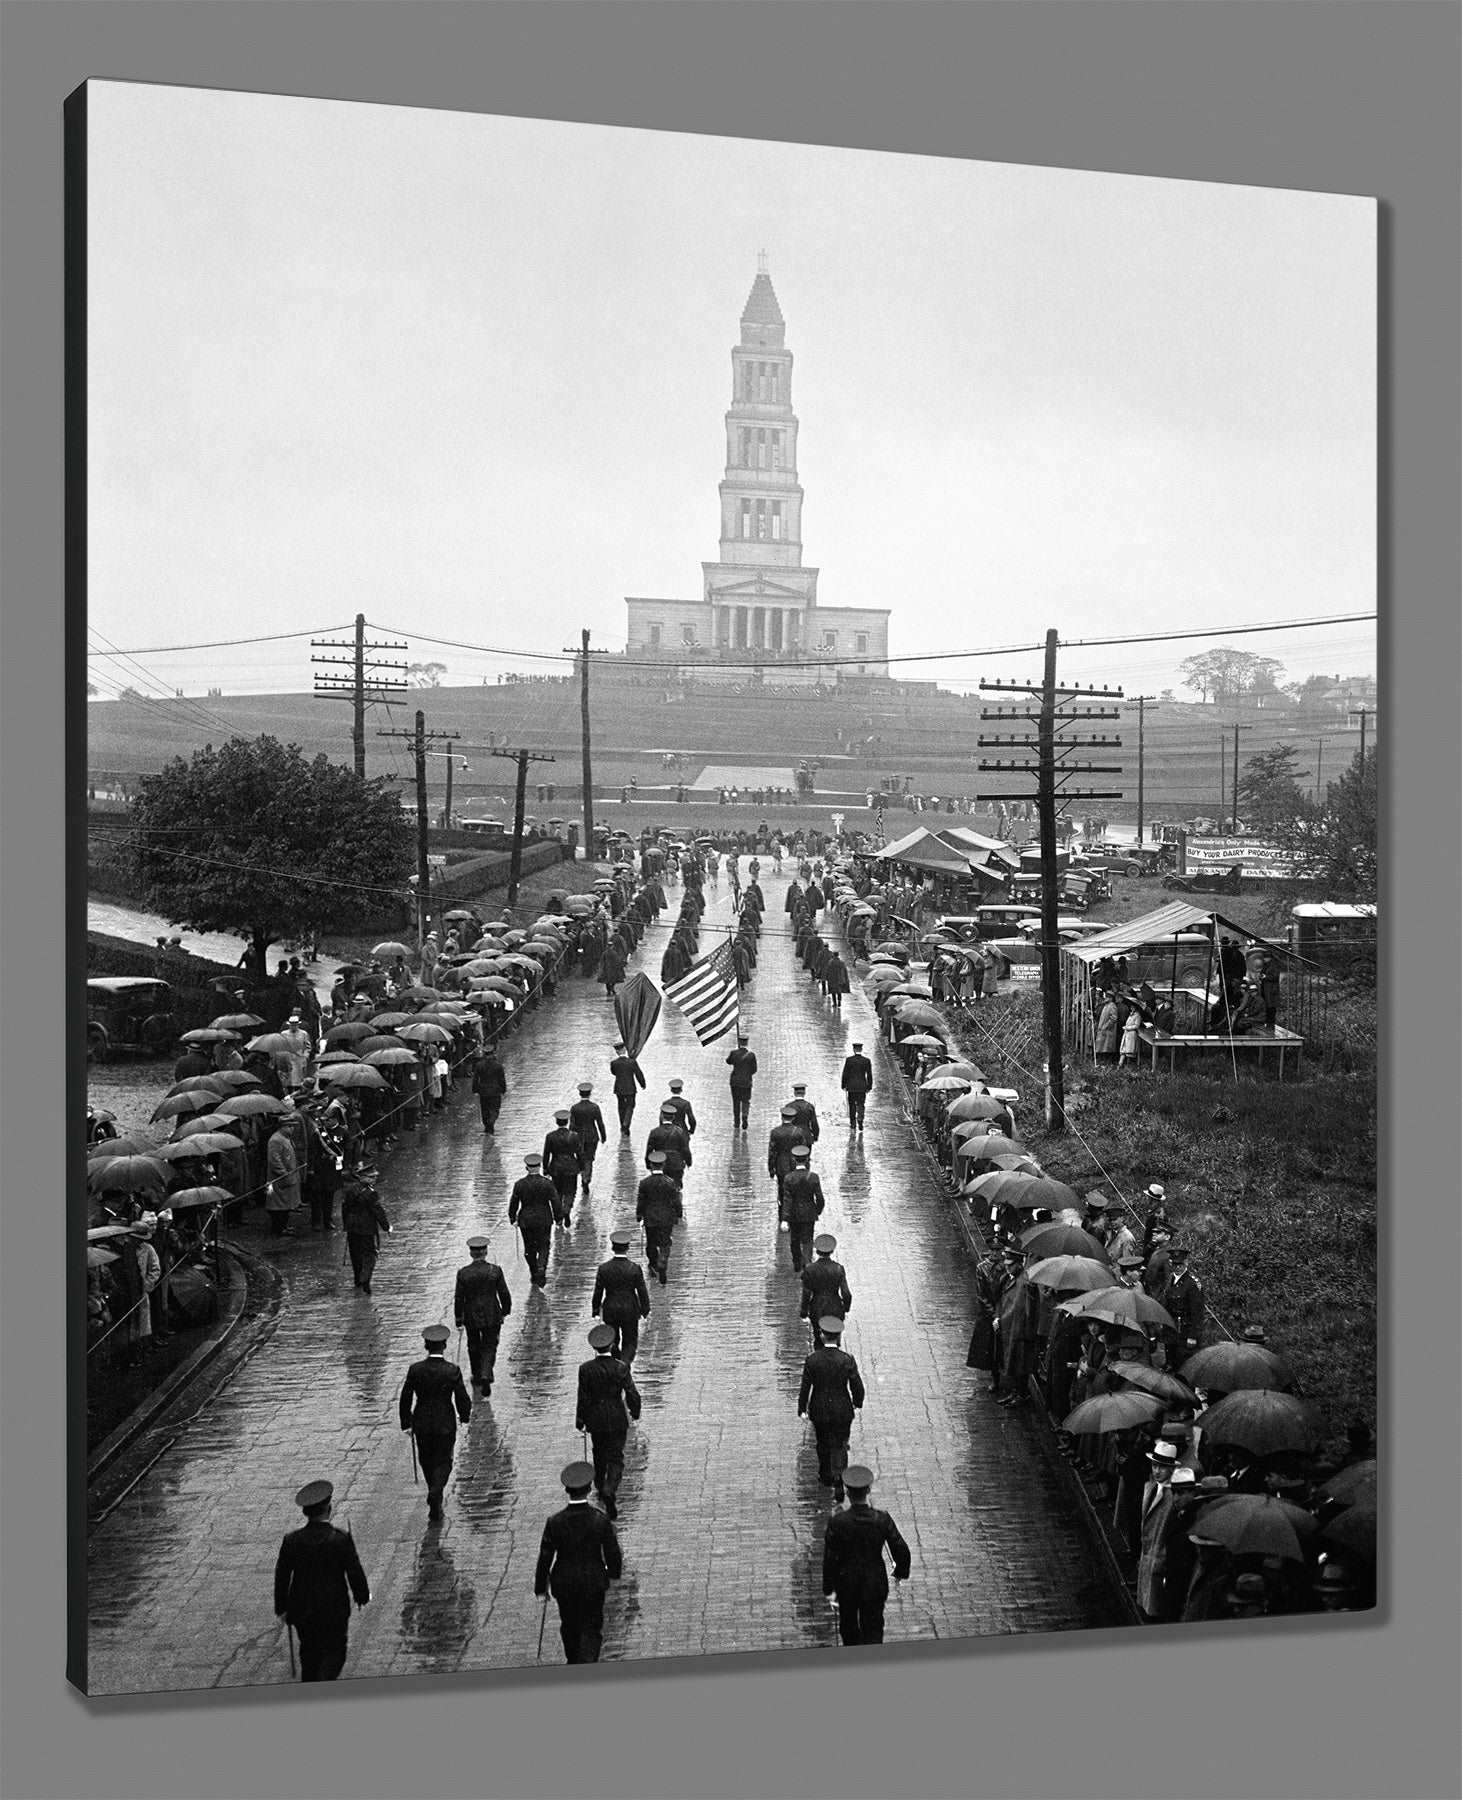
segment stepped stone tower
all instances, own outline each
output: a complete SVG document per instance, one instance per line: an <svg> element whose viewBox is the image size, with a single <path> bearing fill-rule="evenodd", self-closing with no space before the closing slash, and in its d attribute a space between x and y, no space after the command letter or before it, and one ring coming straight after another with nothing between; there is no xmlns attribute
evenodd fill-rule
<svg viewBox="0 0 1462 1800"><path fill-rule="evenodd" d="M855 674L886 676L888 609L818 608L817 569L802 563L802 490L797 473L798 419L792 408L793 357L785 342L785 322L763 255L740 319L740 339L731 349L732 398L725 415L726 469L719 486L720 531L718 560L704 563L701 601L628 598L630 654L660 657L686 665L686 674L729 659L743 664L750 654L768 670L781 662L795 664L799 679L830 682ZM838 665L817 666L819 655L840 658Z"/></svg>

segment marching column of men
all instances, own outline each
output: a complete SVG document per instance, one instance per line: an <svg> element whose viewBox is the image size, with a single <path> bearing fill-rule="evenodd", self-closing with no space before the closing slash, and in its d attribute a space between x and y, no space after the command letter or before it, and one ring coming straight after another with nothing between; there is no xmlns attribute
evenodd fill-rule
<svg viewBox="0 0 1462 1800"><path fill-rule="evenodd" d="M804 1082L797 1082L769 1138L768 1170L777 1185L779 1226L788 1233L792 1269L800 1276L799 1316L808 1320L813 1344L803 1363L797 1409L814 1427L819 1482L849 1507L829 1516L824 1545L822 1591L835 1603L842 1643L882 1642L889 1553L896 1582L910 1575L911 1553L890 1516L869 1504L872 1471L849 1462L850 1430L867 1397L858 1363L841 1342L853 1295L832 1234L813 1235L828 1202L810 1160L821 1126ZM564 1655L569 1662L596 1661L602 1649L605 1594L622 1572L622 1553L614 1527L629 1427L642 1411L631 1368L651 1306L645 1271L629 1254L634 1232L623 1226L610 1232L611 1256L596 1270L588 1340L594 1354L578 1368L574 1426L587 1438L592 1456L561 1471L567 1504L546 1522L534 1578L534 1595L557 1602ZM335 1679L344 1665L350 1604L366 1605L369 1587L352 1538L329 1525L332 1488L317 1481L296 1496L308 1523L284 1539L276 1568L275 1609L299 1635L303 1680ZM568 1225L577 1191L589 1192L596 1154L608 1133L590 1081L581 1081L575 1105L556 1111L541 1154L528 1154L509 1198L508 1221L520 1232L531 1283L544 1287L554 1227ZM398 1416L426 1485L429 1520L441 1521L459 1426L470 1422L473 1407L459 1367L446 1359L447 1326L433 1323L421 1331L426 1354L410 1366L400 1394ZM667 1285L673 1229L684 1216L683 1186L698 1121L677 1076L649 1135L635 1203L650 1272ZM502 1324L513 1308L504 1271L488 1259L489 1237L468 1238L469 1262L456 1272L454 1322L466 1334L473 1393L490 1397ZM352 1213L342 1209L358 1283L368 1291L377 1233L391 1228L374 1192L363 1184ZM728 1057L734 1133L747 1131L757 1060L742 1032ZM621 1133L628 1136L644 1074L621 1039L610 1067ZM873 1067L856 1041L841 1073L851 1129L861 1133ZM493 1133L507 1083L501 1062L489 1052L473 1072L485 1134ZM742 897L738 963L752 964L764 900L754 878ZM699 892L681 914L688 940L699 912ZM370 1238L369 1256L353 1240Z"/></svg>

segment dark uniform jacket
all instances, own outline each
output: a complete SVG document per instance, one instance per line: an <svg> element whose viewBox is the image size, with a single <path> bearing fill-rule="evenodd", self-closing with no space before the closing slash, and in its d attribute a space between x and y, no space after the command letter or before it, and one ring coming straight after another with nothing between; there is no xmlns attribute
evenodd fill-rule
<svg viewBox="0 0 1462 1800"><path fill-rule="evenodd" d="M889 1514L870 1505L854 1504L846 1511L834 1513L828 1523L825 1537L822 1585L824 1594L846 1592L887 1597L888 1575L883 1553L885 1544L892 1555L895 1575L906 1580L911 1570L911 1552Z"/></svg>
<svg viewBox="0 0 1462 1800"><path fill-rule="evenodd" d="M850 1426L856 1410L864 1403L865 1389L853 1355L831 1345L825 1345L810 1353L804 1363L798 1406L799 1414L805 1412L814 1424Z"/></svg>
<svg viewBox="0 0 1462 1800"><path fill-rule="evenodd" d="M789 1122L783 1122L774 1127L769 1135L768 1158L768 1173L773 1176L787 1176L793 1168L792 1150L796 1145L808 1143L808 1139L798 1126Z"/></svg>
<svg viewBox="0 0 1462 1800"><path fill-rule="evenodd" d="M829 1315L845 1318L852 1303L852 1294L847 1282L845 1267L828 1256L819 1254L802 1272L802 1296L799 1316L816 1320Z"/></svg>
<svg viewBox="0 0 1462 1800"><path fill-rule="evenodd" d="M607 1353L589 1359L579 1366L575 1429L593 1434L622 1434L627 1432L630 1418L638 1419L641 1411L641 1399L627 1364Z"/></svg>
<svg viewBox="0 0 1462 1800"><path fill-rule="evenodd" d="M873 1069L871 1061L867 1056L860 1053L848 1055L842 1069L841 1088L848 1093L865 1095L871 1092L873 1087Z"/></svg>
<svg viewBox="0 0 1462 1800"><path fill-rule="evenodd" d="M1195 1341L1200 1335L1205 1308L1202 1286L1190 1270L1184 1267L1175 1274L1162 1303L1171 1315L1181 1338Z"/></svg>
<svg viewBox="0 0 1462 1800"><path fill-rule="evenodd" d="M810 1146L816 1143L820 1134L820 1127L815 1107L811 1102L804 1099L795 1099L787 1103L796 1109L797 1117L795 1123L802 1130L805 1142Z"/></svg>
<svg viewBox="0 0 1462 1800"><path fill-rule="evenodd" d="M635 1058L624 1055L615 1058L609 1066L613 1081L613 1092L618 1096L633 1095L637 1084L641 1089L646 1086L645 1078Z"/></svg>
<svg viewBox="0 0 1462 1800"><path fill-rule="evenodd" d="M787 1220L794 1224L810 1224L824 1211L825 1200L819 1176L810 1170L795 1168L786 1178L783 1190L784 1213Z"/></svg>
<svg viewBox="0 0 1462 1800"><path fill-rule="evenodd" d="M683 1217L683 1203L680 1191L673 1180L658 1171L639 1182L637 1193L636 1218L653 1227L672 1226Z"/></svg>
<svg viewBox="0 0 1462 1800"><path fill-rule="evenodd" d="M739 1047L728 1054L726 1061L731 1069L730 1085L735 1089L750 1091L757 1068L757 1060L755 1055L749 1048Z"/></svg>
<svg viewBox="0 0 1462 1800"><path fill-rule="evenodd" d="M454 1302L455 1323L459 1326L469 1326L476 1330L492 1330L511 1312L512 1301L501 1266L485 1259L473 1261L459 1269L456 1279Z"/></svg>
<svg viewBox="0 0 1462 1800"><path fill-rule="evenodd" d="M352 1178L343 1189L340 1209L342 1226L348 1236L368 1238L375 1242L381 1229L390 1230L390 1222L374 1189L364 1182Z"/></svg>
<svg viewBox="0 0 1462 1800"><path fill-rule="evenodd" d="M411 1364L398 1402L401 1428L411 1428L417 1436L455 1438L458 1418L464 1423L470 1418L472 1404L459 1367L442 1356L429 1356Z"/></svg>
<svg viewBox="0 0 1462 1800"><path fill-rule="evenodd" d="M627 1257L617 1256L600 1265L597 1271L591 1303L591 1313L610 1323L619 1323L650 1316L649 1296L642 1268Z"/></svg>
<svg viewBox="0 0 1462 1800"><path fill-rule="evenodd" d="M652 1151L662 1150L666 1157L664 1173L674 1179L692 1165L692 1155L686 1133L678 1126L662 1124L652 1129L647 1139L646 1158Z"/></svg>
<svg viewBox="0 0 1462 1800"><path fill-rule="evenodd" d="M582 1170L584 1160L581 1151L579 1133L566 1126L550 1131L545 1138L542 1155L545 1170L550 1171L572 1168L576 1174Z"/></svg>
<svg viewBox="0 0 1462 1800"><path fill-rule="evenodd" d="M682 1095L671 1095L662 1102L662 1108L673 1108L677 1114L677 1124L688 1138L693 1135L696 1129L696 1120L691 1102Z"/></svg>
<svg viewBox="0 0 1462 1800"><path fill-rule="evenodd" d="M607 1133L602 1112L598 1104L589 1099L580 1099L570 1109L570 1125L585 1148L607 1141Z"/></svg>
<svg viewBox="0 0 1462 1800"><path fill-rule="evenodd" d="M618 1579L622 1570L622 1554L614 1527L604 1513L584 1503L572 1503L550 1517L545 1526L534 1578L534 1593L541 1596L551 1591L555 1598L571 1600L606 1592L611 1580Z"/></svg>
<svg viewBox="0 0 1462 1800"><path fill-rule="evenodd" d="M479 1095L506 1095L507 1087L504 1065L494 1053L489 1052L477 1060L472 1077L472 1091Z"/></svg>
<svg viewBox="0 0 1462 1800"><path fill-rule="evenodd" d="M357 1604L366 1605L371 1593L351 1535L323 1519L314 1519L283 1537L274 1576L274 1610L303 1634L343 1630L349 1622L352 1595Z"/></svg>
<svg viewBox="0 0 1462 1800"><path fill-rule="evenodd" d="M557 1191L552 1181L542 1174L527 1174L515 1183L509 1200L508 1215L509 1223L519 1223L524 1227L553 1225L559 1217L559 1203Z"/></svg>

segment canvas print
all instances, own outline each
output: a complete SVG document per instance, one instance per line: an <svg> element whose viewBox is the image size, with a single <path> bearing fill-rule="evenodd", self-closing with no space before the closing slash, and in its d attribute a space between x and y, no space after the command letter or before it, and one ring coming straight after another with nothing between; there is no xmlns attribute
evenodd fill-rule
<svg viewBox="0 0 1462 1800"><path fill-rule="evenodd" d="M1385 747L1376 681L1376 205L1366 198L97 81L71 100L74 516L74 705L84 720L85 1000L71 1200L75 1682L100 1695L562 1666L1128 1628L1336 1629L1377 1602L1376 1183L1377 772Z"/></svg>

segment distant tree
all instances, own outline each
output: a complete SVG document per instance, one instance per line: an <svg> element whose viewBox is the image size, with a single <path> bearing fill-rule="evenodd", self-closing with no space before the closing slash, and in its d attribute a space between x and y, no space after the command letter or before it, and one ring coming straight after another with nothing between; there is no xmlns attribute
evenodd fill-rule
<svg viewBox="0 0 1462 1800"><path fill-rule="evenodd" d="M1300 681L1286 685L1284 691L1299 704L1309 706L1324 705L1333 709L1336 703L1331 696L1338 683L1338 677L1320 674L1311 674Z"/></svg>
<svg viewBox="0 0 1462 1800"><path fill-rule="evenodd" d="M127 701L140 701L143 697L133 686L125 686L118 692L117 699Z"/></svg>
<svg viewBox="0 0 1462 1800"><path fill-rule="evenodd" d="M267 972L268 945L283 938L353 930L379 913L386 890L400 889L412 866L414 837L394 792L382 779L364 780L322 755L309 762L297 746L264 735L254 740L235 738L215 751L212 746L141 780L130 810L136 833L135 865L151 908L197 930L223 931L248 937L252 967L261 978Z"/></svg>
<svg viewBox="0 0 1462 1800"><path fill-rule="evenodd" d="M1239 782L1238 799L1244 816L1257 831L1267 836L1286 827L1303 814L1309 805L1299 785L1293 746L1281 744L1254 755L1246 763Z"/></svg>
<svg viewBox="0 0 1462 1800"><path fill-rule="evenodd" d="M1160 700L1164 702L1173 702L1175 698L1175 691L1171 688L1164 688L1160 694Z"/></svg>
<svg viewBox="0 0 1462 1800"><path fill-rule="evenodd" d="M1328 784L1322 808L1305 807L1274 834L1279 844L1296 852L1309 878L1324 899L1351 903L1376 901L1378 888L1378 789L1377 750L1369 748L1363 766L1358 752L1339 779Z"/></svg>
<svg viewBox="0 0 1462 1800"><path fill-rule="evenodd" d="M447 671L447 665L440 662L425 662L409 665L407 671L408 679L412 685L423 688L440 686L441 679Z"/></svg>
<svg viewBox="0 0 1462 1800"><path fill-rule="evenodd" d="M1231 700L1244 693L1273 691L1284 666L1278 660L1227 647L1219 647L1184 660L1179 666L1184 678L1183 685L1198 692L1205 703L1211 698L1216 705Z"/></svg>

